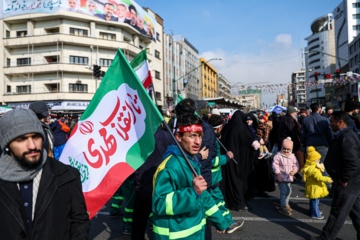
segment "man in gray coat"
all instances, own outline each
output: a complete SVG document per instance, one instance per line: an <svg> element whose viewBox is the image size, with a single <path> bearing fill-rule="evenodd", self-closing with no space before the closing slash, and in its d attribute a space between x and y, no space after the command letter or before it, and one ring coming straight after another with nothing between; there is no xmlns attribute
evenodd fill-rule
<svg viewBox="0 0 360 240"><path fill-rule="evenodd" d="M56 239L88 239L88 234L90 222L87 212L81 184L79 171L73 167L65 165L48 156L46 150L43 146L44 132L40 122L33 111L19 108L8 112L0 119L0 145L4 152L0 158L0 233L1 239L37 239L41 240Z"/></svg>

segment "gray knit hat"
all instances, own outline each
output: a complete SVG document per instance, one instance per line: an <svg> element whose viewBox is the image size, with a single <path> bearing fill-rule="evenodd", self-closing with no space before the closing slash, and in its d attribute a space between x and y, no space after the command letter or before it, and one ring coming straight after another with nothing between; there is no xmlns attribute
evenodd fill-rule
<svg viewBox="0 0 360 240"><path fill-rule="evenodd" d="M290 106L288 106L287 109L287 114L291 114L292 113L297 112L297 111L294 107Z"/></svg>
<svg viewBox="0 0 360 240"><path fill-rule="evenodd" d="M10 143L15 139L20 136L31 133L39 133L44 140L44 134L43 129L41 123L36 116L34 112L28 109L19 108L6 112L0 119L0 146L3 150Z"/></svg>

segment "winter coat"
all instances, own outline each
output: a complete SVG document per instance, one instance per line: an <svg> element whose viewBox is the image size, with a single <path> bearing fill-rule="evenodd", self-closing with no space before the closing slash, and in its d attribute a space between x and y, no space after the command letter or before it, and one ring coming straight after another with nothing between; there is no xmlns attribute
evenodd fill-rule
<svg viewBox="0 0 360 240"><path fill-rule="evenodd" d="M201 150L204 146L209 150L207 159L202 159L201 162L201 174L204 178L208 185L208 190L211 186L212 180L212 171L211 173L212 165L212 159L216 158L217 153L216 142L216 137L213 128L207 123L203 121L203 134L202 143L200 148ZM201 154L196 154L197 159L201 159Z"/></svg>
<svg viewBox="0 0 360 240"><path fill-rule="evenodd" d="M266 143L268 141L270 132L272 128L272 123L271 125L267 123L259 123L259 124L256 131L256 137L260 138L258 139L264 139L262 140Z"/></svg>
<svg viewBox="0 0 360 240"><path fill-rule="evenodd" d="M176 145L170 145L167 150L164 156L164 160L159 166L154 175L153 179L154 189L152 202L154 239L200 239L205 239L205 232L206 218L215 223L218 229L223 230L228 227L228 223L222 216L221 212L212 198L208 191L203 191L200 197L195 191L192 182L194 177L192 172L186 162L180 151ZM200 165L195 156L193 160L189 155L188 158L194 169L200 176Z"/></svg>
<svg viewBox="0 0 360 240"><path fill-rule="evenodd" d="M293 152L296 152L299 148L301 144L300 143L300 124L293 118L289 115L284 116L286 117L281 118L281 120L278 127L278 138L277 143L280 149L282 145L282 141L288 137L291 137L291 139L294 143L293 150Z"/></svg>
<svg viewBox="0 0 360 240"><path fill-rule="evenodd" d="M336 136L330 146L328 152L324 161L325 168L331 178L335 181L341 180L341 182L346 183L353 178L360 175L360 142L357 136L351 128L347 127Z"/></svg>
<svg viewBox="0 0 360 240"><path fill-rule="evenodd" d="M65 165L52 158L48 157L46 162L43 167L35 208L35 212L31 232L27 232L26 215L25 210L19 189L17 183L0 180L0 239L23 240L63 240L72 239L77 240L88 239L88 234L90 226L90 221L87 212L81 184L79 171L73 167Z"/></svg>
<svg viewBox="0 0 360 240"><path fill-rule="evenodd" d="M315 112L313 112L307 117L302 121L301 128L301 134L300 139L303 144L307 146L327 146L329 145L331 141L333 136L332 131L329 124L329 119L320 115L319 113Z"/></svg>
<svg viewBox="0 0 360 240"><path fill-rule="evenodd" d="M324 167L323 164L319 164L315 162L307 160L305 166L301 170L303 173L303 178L305 182L305 196L310 199L315 199L322 198L328 195L329 193L327 187L325 183L329 183L331 182L331 178L326 176L323 176L322 173L324 171Z"/></svg>
<svg viewBox="0 0 360 240"><path fill-rule="evenodd" d="M67 133L71 132L70 131L70 126L69 128L66 124L59 120L57 120L51 124L51 130L53 134L54 140L54 146L60 146L66 143L68 139L68 137Z"/></svg>
<svg viewBox="0 0 360 240"><path fill-rule="evenodd" d="M294 154L289 155L291 156L287 156L283 155L280 151L274 156L273 161L273 165L272 163L273 170L277 180L277 174L281 174L282 180L282 182L293 182L293 177L289 173L293 171L299 171L299 165L296 158Z"/></svg>

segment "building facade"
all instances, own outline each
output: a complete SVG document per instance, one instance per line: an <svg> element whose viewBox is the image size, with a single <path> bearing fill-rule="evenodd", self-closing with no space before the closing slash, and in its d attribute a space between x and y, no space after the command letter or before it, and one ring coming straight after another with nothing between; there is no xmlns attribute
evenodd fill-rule
<svg viewBox="0 0 360 240"><path fill-rule="evenodd" d="M301 71L296 71L292 73L291 90L292 90L290 94L289 95L291 94L291 98L289 102L294 104L294 106L301 108L303 108L307 106L306 99L306 88L305 73L305 69L301 69Z"/></svg>
<svg viewBox="0 0 360 240"><path fill-rule="evenodd" d="M236 100L240 102L240 104L248 108L250 109L248 110L256 110L260 109L261 101L261 89L253 89L250 87L249 87L245 90L241 90L237 93L240 95L235 96ZM265 108L265 106L261 106L264 108Z"/></svg>
<svg viewBox="0 0 360 240"><path fill-rule="evenodd" d="M217 77L218 71L210 64L203 58L199 58L199 65L201 65L199 78L200 80L200 87L199 85L200 91L200 99L207 98L214 98L218 97L218 82Z"/></svg>
<svg viewBox="0 0 360 240"><path fill-rule="evenodd" d="M334 31L332 14L328 14L313 21L311 25L312 35L306 38L307 43L305 59L306 76L307 94L306 100L308 105L315 102L319 102L325 105L326 100L325 99L326 91L323 84L315 84L315 72L319 74L319 79L323 78L323 74L327 74L334 73L336 68L335 67L336 61L335 54L335 50Z"/></svg>
<svg viewBox="0 0 360 240"><path fill-rule="evenodd" d="M234 98L231 93L231 85L230 83L223 75L219 73L218 76L218 89L219 97L223 97L227 99L234 99Z"/></svg>
<svg viewBox="0 0 360 240"><path fill-rule="evenodd" d="M107 71L119 47L124 53L129 62L143 49L147 49L150 67L154 81L157 98L161 106L163 101L163 66L161 58L163 54L162 44L163 34L163 23L161 17L147 9L157 20L156 37L155 41L143 35L139 31L125 23L107 21L100 18L79 12L63 10L52 14L42 13L33 13L8 17L0 20L0 26L2 26L0 46L0 66L1 70L0 81L4 84L0 84L0 99L2 104L12 107L27 107L32 101L43 100L54 110L85 110L101 81L92 76L92 64L100 65L103 71Z"/></svg>

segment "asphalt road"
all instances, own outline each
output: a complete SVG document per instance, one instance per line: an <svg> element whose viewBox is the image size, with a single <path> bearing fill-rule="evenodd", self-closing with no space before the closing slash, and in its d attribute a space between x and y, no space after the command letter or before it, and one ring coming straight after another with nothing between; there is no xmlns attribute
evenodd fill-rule
<svg viewBox="0 0 360 240"><path fill-rule="evenodd" d="M220 234L213 228L213 240L242 239L265 239L288 240L307 239L311 236L318 236L321 232L322 227L324 226L329 215L331 203L331 198L328 197L320 200L320 209L325 217L323 220L315 220L308 216L309 206L309 200L304 197L304 183L294 183L292 189L290 204L293 209L293 214L290 216L286 216L278 212L279 200L279 191L277 185L275 192L269 193L270 197L266 198L257 197L249 204L251 208L248 212L239 212L231 211L234 219L245 219L244 226L232 234ZM99 240L106 240L110 239L121 240L127 240L131 237L122 234L122 218L110 218L108 214L110 203L107 203L99 213L91 220L90 239ZM356 239L356 232L349 217L337 238L347 240ZM146 239L152 239L150 230Z"/></svg>

